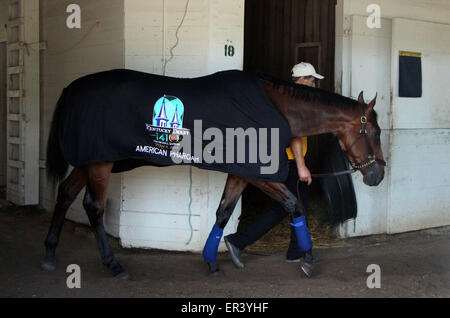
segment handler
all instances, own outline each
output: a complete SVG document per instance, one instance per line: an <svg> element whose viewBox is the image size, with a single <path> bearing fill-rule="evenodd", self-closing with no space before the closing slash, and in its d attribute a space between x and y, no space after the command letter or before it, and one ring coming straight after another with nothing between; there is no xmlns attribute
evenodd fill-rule
<svg viewBox="0 0 450 318"><path fill-rule="evenodd" d="M272 208L262 215L251 224L245 228L224 238L227 247L234 263L239 268L243 268L244 265L240 257L241 251L247 246L251 245L283 220L287 214L282 205L273 200ZM296 196L297 192L298 179L300 179L300 184L299 191L305 210L308 210L308 201L306 185L310 185L312 181L311 173L307 167L304 160L307 150L307 138L292 138L290 147L286 149L289 161L289 172L287 180L284 183L289 190ZM305 257L304 262L300 265L306 275L310 276L312 272L312 265L316 260L312 255L312 249L305 253L301 251L297 242L297 237L294 229L291 226L291 239L286 258L286 262L291 263L300 262L301 258ZM316 73L315 69L311 64L302 62L294 66L292 70L292 79L294 83L312 87L316 87L316 81L324 78L323 76Z"/></svg>

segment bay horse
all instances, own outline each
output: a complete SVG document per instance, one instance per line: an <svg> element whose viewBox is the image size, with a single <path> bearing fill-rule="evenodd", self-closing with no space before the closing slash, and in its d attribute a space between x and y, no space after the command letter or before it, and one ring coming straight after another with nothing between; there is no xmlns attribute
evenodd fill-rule
<svg viewBox="0 0 450 318"><path fill-rule="evenodd" d="M319 89L290 83L267 77L260 76L259 80L265 93L273 105L289 124L292 138L330 133L336 136L351 165L362 173L364 183L369 186L377 186L384 178L384 163L380 140L380 128L377 122L377 115L374 109L376 97L366 105L362 91L357 100ZM56 203L49 231L45 241L46 254L41 266L42 270L53 271L56 267L55 253L67 211L82 189L86 188L83 204L95 236L103 264L111 270L114 276L124 279L130 279L130 276L119 263L111 250L103 224L106 190L115 162L97 162L74 168L68 177L63 180L59 185ZM229 174L216 215L216 223L205 246L203 256L211 274L219 272L216 256L222 233L229 220L238 201L247 185L252 184L280 203L293 219L301 217L305 212L302 202L282 183L248 179ZM47 161L49 176L61 179L66 175L67 165L59 148L58 137L53 128L58 124L58 105L53 118L47 151Z"/></svg>

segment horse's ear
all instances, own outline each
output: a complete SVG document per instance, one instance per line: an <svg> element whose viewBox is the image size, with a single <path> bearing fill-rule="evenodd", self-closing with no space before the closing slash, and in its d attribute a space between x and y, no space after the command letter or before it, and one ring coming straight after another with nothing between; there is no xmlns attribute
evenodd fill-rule
<svg viewBox="0 0 450 318"><path fill-rule="evenodd" d="M369 103L367 107L368 107L368 110L373 110L374 107L376 103L377 95L377 93L373 100Z"/></svg>
<svg viewBox="0 0 450 318"><path fill-rule="evenodd" d="M363 91L360 92L362 93L360 93L358 98L358 102L362 104L366 104L365 103L363 95Z"/></svg>

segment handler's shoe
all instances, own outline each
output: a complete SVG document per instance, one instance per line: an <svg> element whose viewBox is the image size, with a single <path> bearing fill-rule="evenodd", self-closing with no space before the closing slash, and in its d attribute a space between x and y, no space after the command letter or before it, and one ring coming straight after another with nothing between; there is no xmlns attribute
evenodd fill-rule
<svg viewBox="0 0 450 318"><path fill-rule="evenodd" d="M286 263L299 263L301 259L301 257L292 258L288 258L287 256L286 261Z"/></svg>
<svg viewBox="0 0 450 318"><path fill-rule="evenodd" d="M310 263L305 260L301 262L300 267L304 274L309 278L312 276L313 270L314 267L312 263Z"/></svg>
<svg viewBox="0 0 450 318"><path fill-rule="evenodd" d="M225 236L224 239L226 246L231 256L233 262L237 268L244 268L244 265L242 261L241 260L241 251L228 240L227 236Z"/></svg>
<svg viewBox="0 0 450 318"><path fill-rule="evenodd" d="M316 256L315 256L311 253L310 252L306 252L305 255L305 261L312 264L318 263L320 259Z"/></svg>
<svg viewBox="0 0 450 318"><path fill-rule="evenodd" d="M286 259L286 263L299 263L304 256L306 261L309 263L314 264L319 262L319 258L315 256L312 255L312 253L302 253L301 255L295 256L287 256Z"/></svg>

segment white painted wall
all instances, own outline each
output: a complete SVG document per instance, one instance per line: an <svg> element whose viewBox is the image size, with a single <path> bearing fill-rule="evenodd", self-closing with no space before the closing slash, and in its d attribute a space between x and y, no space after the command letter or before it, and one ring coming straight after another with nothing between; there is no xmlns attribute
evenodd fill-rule
<svg viewBox="0 0 450 318"><path fill-rule="evenodd" d="M179 43L173 51L174 55L171 59L171 48L176 44L176 30L180 23L186 7L186 0L125 0L125 68L158 74L162 74L165 60L172 59L167 64L165 75L177 77L193 77L206 75L222 70L243 68L243 38L244 16L244 0L190 0L187 13L183 25L179 30ZM235 45L235 57L225 57L223 47L227 44Z"/></svg>
<svg viewBox="0 0 450 318"><path fill-rule="evenodd" d="M197 77L228 69L243 69L243 44L244 0L190 0L187 13L183 25L179 30L179 43L173 50L173 59L169 51L176 43L176 30L180 24L186 8L186 1L176 0L125 0L125 68L158 74L163 74L165 61L171 59L166 65L165 75L177 77ZM189 167L172 167L166 168L144 167L123 174L122 192L123 196L120 235L122 246L176 250L201 251L215 220L215 214L222 194L226 179L226 174L192 168L193 181L192 192L191 220L193 228L192 240L186 246L191 234L188 206L189 202ZM239 202L225 232L234 232L238 224L237 219L241 211L241 206ZM230 43L234 44L236 53L234 57L225 57L224 46ZM224 248L222 243L220 249Z"/></svg>
<svg viewBox="0 0 450 318"><path fill-rule="evenodd" d="M376 109L379 115L379 123L382 130L382 143L384 156L388 163L385 180L377 187L371 188L364 185L360 174L354 175L354 181L358 204L358 216L355 221L350 221L340 227L339 232L341 236L354 236L381 233L394 233L450 224L448 208L450 204L450 181L448 174L450 161L449 146L449 90L444 86L450 81L450 45L449 22L450 2L442 0L402 0L394 1L338 0L336 26L336 87L343 95L356 98L361 90L364 90L366 100L370 100L378 91L378 96ZM397 88L398 74L398 50L409 50L422 53L424 95L421 99L398 98ZM380 29L369 29L366 25L367 16L366 9L368 4L380 4L382 20Z"/></svg>
<svg viewBox="0 0 450 318"><path fill-rule="evenodd" d="M338 3L343 2L345 14L350 16L353 15L369 15L366 11L368 6L371 4L376 4L380 6L382 18L389 19L400 17L408 19L442 23L446 24L449 23L449 4L448 0L369 0L338 0Z"/></svg>
<svg viewBox="0 0 450 318"><path fill-rule="evenodd" d="M425 22L400 18L393 18L392 23L392 76L393 98L393 129L409 129L413 128L428 129L450 128L450 91L449 87L450 75L450 19L447 24ZM401 50L422 53L423 96L419 98L398 98L398 55Z"/></svg>
<svg viewBox="0 0 450 318"><path fill-rule="evenodd" d="M391 27L390 20L382 19L383 29L367 29L366 24L366 17L353 15L345 18L346 24L345 32L341 32L341 41L345 41L345 53L347 57L344 65L346 74L343 78L344 95L357 99L360 92L364 90L364 96L367 102L378 93L376 108L379 125L382 130L381 141L385 160L389 161L389 153L390 135L389 131L390 97L390 75ZM379 186L375 188L364 185L362 181L362 175L358 173L354 175L353 180L355 188L358 207L358 217L343 224L340 230L342 236L385 233L387 226L387 214L388 208L387 201L389 170L387 170L386 177Z"/></svg>
<svg viewBox="0 0 450 318"><path fill-rule="evenodd" d="M7 115L6 110L7 106L6 87L6 78L7 74L6 65L7 55L6 46L6 42L0 41L0 188L5 187L7 183L6 176L6 163L7 159L6 150L6 119Z"/></svg>
<svg viewBox="0 0 450 318"><path fill-rule="evenodd" d="M391 78L393 95L392 104L393 114L392 157L390 202L388 232L392 233L445 225L450 223L450 91L447 86L450 81L450 24L433 23L399 18L393 18L392 23L392 69ZM422 53L423 94L421 98L402 98L398 96L398 55L400 50L418 52Z"/></svg>
<svg viewBox="0 0 450 318"><path fill-rule="evenodd" d="M393 131L390 190L390 204L387 233L395 233L448 225L450 224L450 129L398 129Z"/></svg>

